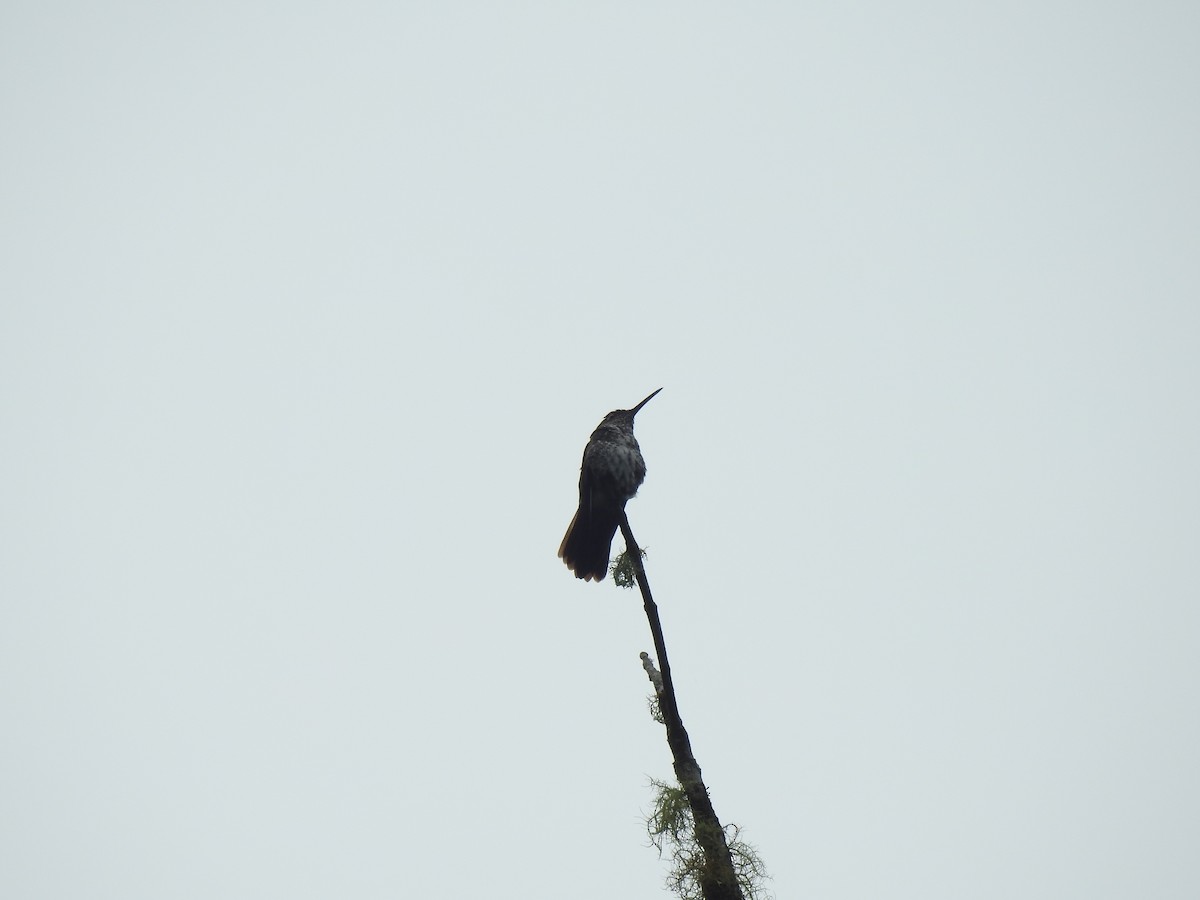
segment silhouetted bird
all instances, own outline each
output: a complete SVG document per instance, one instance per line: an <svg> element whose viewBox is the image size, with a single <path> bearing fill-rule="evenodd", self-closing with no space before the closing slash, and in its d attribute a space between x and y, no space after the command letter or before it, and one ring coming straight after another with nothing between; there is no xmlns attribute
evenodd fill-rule
<svg viewBox="0 0 1200 900"><path fill-rule="evenodd" d="M634 496L645 478L646 466L633 432L634 418L637 412L659 392L661 387L630 410L616 410L608 413L592 434L583 455L579 485L579 506L559 548L558 555L579 579L603 581L608 571L612 541L627 501Z"/></svg>

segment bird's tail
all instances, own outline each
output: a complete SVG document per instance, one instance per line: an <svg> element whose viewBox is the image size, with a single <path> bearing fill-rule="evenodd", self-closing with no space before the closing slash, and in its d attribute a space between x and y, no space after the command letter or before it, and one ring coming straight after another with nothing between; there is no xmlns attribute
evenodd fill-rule
<svg viewBox="0 0 1200 900"><path fill-rule="evenodd" d="M619 517L610 510L593 507L586 511L581 508L576 513L565 535L558 551L558 555L577 578L599 582L604 580L608 572L611 552L611 544L618 526Z"/></svg>

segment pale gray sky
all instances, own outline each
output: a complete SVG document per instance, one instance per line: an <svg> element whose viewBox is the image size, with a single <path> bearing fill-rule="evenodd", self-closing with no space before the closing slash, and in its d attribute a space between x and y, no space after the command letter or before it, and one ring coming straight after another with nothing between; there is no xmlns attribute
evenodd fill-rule
<svg viewBox="0 0 1200 900"><path fill-rule="evenodd" d="M761 850L781 898L1148 898L1200 896L1200 416L1200 8L1191 3L80 4L19 2L0 12L0 811L0 894L11 899L658 898L664 870L643 837L648 780L672 771L637 654L652 647L636 594L575 581L554 555L573 510L580 451L602 414L665 387L638 419L650 475L630 510L664 617L683 713L719 812Z"/></svg>

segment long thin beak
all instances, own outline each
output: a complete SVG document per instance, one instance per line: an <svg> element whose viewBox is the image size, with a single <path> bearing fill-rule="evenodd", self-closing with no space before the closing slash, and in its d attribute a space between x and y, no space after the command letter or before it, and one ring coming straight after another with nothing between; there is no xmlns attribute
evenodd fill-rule
<svg viewBox="0 0 1200 900"><path fill-rule="evenodd" d="M635 415L645 404L663 389L659 388L644 399L638 404L630 410L631 416Z"/></svg>

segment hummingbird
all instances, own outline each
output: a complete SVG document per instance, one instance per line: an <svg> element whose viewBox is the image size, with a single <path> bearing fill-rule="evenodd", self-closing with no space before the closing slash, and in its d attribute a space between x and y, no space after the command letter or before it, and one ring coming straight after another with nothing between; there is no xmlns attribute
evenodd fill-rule
<svg viewBox="0 0 1200 900"><path fill-rule="evenodd" d="M608 572L612 541L627 501L635 495L646 474L646 465L633 431L634 417L640 409L663 388L659 388L631 409L619 409L608 413L591 435L583 454L579 484L579 505L559 548L558 555L578 579L601 582Z"/></svg>

